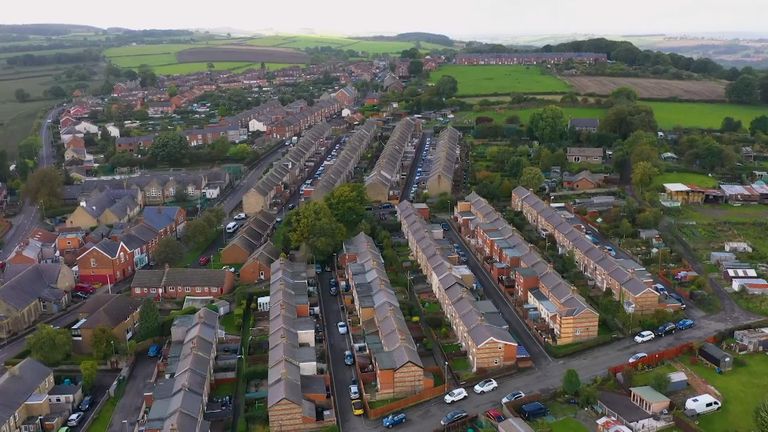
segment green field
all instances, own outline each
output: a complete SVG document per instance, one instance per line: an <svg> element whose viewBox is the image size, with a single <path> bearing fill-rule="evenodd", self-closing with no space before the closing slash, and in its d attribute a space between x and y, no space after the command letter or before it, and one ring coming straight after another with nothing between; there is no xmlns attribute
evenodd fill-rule
<svg viewBox="0 0 768 432"><path fill-rule="evenodd" d="M397 53L415 46L414 42L392 41L372 41L341 37L296 35L294 36L288 35L282 36L268 36L251 39L247 43L252 45L270 47L292 48L299 49L312 48L324 46L329 46L336 49L349 49L361 52L365 52L372 54ZM420 42L421 50L425 52L434 49L445 49L445 46L430 43Z"/></svg>
<svg viewBox="0 0 768 432"><path fill-rule="evenodd" d="M688 127L697 127L719 129L724 117L729 116L741 121L747 128L752 119L761 115L768 115L768 106L758 106L727 104L684 102L642 102L643 104L651 106L660 127L665 128L672 128L677 126Z"/></svg>
<svg viewBox="0 0 768 432"><path fill-rule="evenodd" d="M444 75L453 76L458 82L458 96L483 95L518 93L549 93L566 92L570 90L569 85L556 77L542 73L541 69L537 67L506 65L490 65L476 66L454 65L444 65L430 75L431 82L436 82Z"/></svg>
<svg viewBox="0 0 768 432"><path fill-rule="evenodd" d="M733 370L723 374L717 374L713 368L700 365L691 366L693 370L701 377L720 391L723 396L723 405L719 411L699 417L698 424L705 431L717 431L721 432L734 431L749 431L756 430L753 420L753 412L755 408L766 396L766 388L768 388L768 356L761 354L738 356L746 362L746 366L735 366Z"/></svg>
<svg viewBox="0 0 768 432"><path fill-rule="evenodd" d="M208 71L207 67L208 63L194 62L196 63L181 63L152 66L155 73L163 75L188 74L197 72ZM214 62L214 70L231 70L236 71L251 68L259 68L261 63L241 62ZM265 66L270 70L276 70L296 65L290 64L266 63Z"/></svg>
<svg viewBox="0 0 768 432"><path fill-rule="evenodd" d="M471 111L464 111L457 113L453 121L457 125L469 125L473 124L476 117L482 116L491 117L498 123L504 123L505 119L512 115L518 115L523 124L527 123L531 114L542 108L527 108L525 109L497 110ZM592 118L598 118L603 116L605 110L599 108L581 107L566 107L561 109L563 110L567 118L581 118L585 117Z"/></svg>
<svg viewBox="0 0 768 432"><path fill-rule="evenodd" d="M717 179L701 174L686 172L667 172L669 173L664 173L656 177L653 182L654 187L662 188L662 185L666 183L682 183L688 185L693 185L705 188L712 188L717 187L718 183Z"/></svg>

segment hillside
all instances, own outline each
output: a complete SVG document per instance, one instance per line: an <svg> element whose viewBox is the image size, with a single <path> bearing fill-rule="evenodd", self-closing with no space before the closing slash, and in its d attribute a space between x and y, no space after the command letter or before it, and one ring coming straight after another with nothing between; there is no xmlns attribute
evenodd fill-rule
<svg viewBox="0 0 768 432"><path fill-rule="evenodd" d="M34 24L6 25L4 24L0 26L0 34L12 34L32 36L60 36L73 33L90 33L103 31L96 27L84 25L60 24Z"/></svg>

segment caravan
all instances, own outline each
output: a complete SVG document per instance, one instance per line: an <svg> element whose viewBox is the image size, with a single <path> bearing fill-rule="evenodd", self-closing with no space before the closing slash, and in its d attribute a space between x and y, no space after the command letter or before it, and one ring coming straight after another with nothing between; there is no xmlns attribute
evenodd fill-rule
<svg viewBox="0 0 768 432"><path fill-rule="evenodd" d="M712 396L708 394L703 394L687 399L685 405L686 414L690 415L689 409L697 415L703 414L718 410L721 408L721 402L716 399Z"/></svg>

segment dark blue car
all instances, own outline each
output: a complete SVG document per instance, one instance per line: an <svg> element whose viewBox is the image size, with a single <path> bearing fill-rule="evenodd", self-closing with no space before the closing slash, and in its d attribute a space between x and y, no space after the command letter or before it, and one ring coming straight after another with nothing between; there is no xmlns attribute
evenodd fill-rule
<svg viewBox="0 0 768 432"><path fill-rule="evenodd" d="M399 413L394 413L389 415L384 418L382 422L383 426L387 428L391 428L396 425L406 422L406 414L401 412Z"/></svg>
<svg viewBox="0 0 768 432"><path fill-rule="evenodd" d="M161 345L157 344L154 344L149 347L148 352L148 357L152 358L155 357L159 356L161 351Z"/></svg>
<svg viewBox="0 0 768 432"><path fill-rule="evenodd" d="M689 319L681 319L677 324L677 329L680 330L684 330L689 329L693 327L695 323L693 320Z"/></svg>

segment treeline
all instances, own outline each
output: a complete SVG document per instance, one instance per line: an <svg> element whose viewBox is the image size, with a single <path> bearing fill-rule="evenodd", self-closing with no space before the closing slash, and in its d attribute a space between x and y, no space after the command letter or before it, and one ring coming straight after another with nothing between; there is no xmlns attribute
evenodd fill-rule
<svg viewBox="0 0 768 432"><path fill-rule="evenodd" d="M72 40L74 41L60 42L51 42L42 44L14 45L0 46L0 53L28 52L48 50L69 49L71 48L90 47L97 45L94 41L80 41ZM3 37L8 35L0 35L0 42L4 42Z"/></svg>
<svg viewBox="0 0 768 432"><path fill-rule="evenodd" d="M6 64L13 66L41 66L57 64L88 63L93 62L97 62L101 60L101 54L95 50L86 49L84 51L72 53L58 53L47 55L43 55L25 54L6 58Z"/></svg>
<svg viewBox="0 0 768 432"><path fill-rule="evenodd" d="M92 26L69 24L4 24L0 26L0 33L5 34L39 36L62 36L72 33L95 32L101 31L101 29Z"/></svg>

